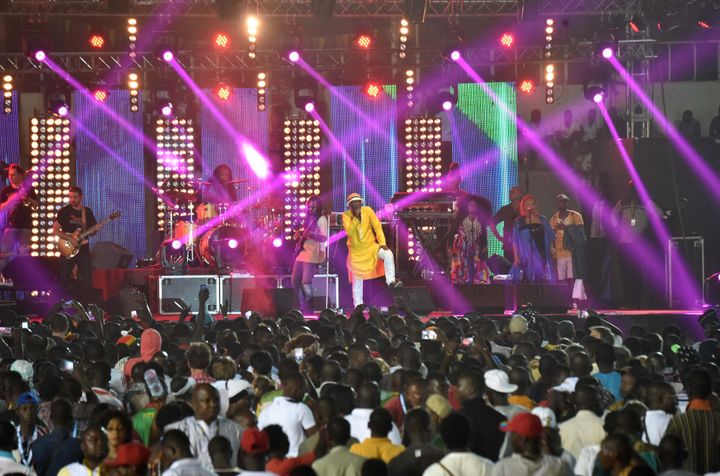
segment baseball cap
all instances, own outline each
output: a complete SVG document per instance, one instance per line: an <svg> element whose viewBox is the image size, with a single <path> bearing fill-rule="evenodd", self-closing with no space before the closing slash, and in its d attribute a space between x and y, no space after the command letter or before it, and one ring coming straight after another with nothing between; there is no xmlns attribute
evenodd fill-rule
<svg viewBox="0 0 720 476"><path fill-rule="evenodd" d="M447 399L441 395L437 394L432 394L427 398L426 403L426 407L434 413L438 415L441 420L446 418L452 411L452 407Z"/></svg>
<svg viewBox="0 0 720 476"><path fill-rule="evenodd" d="M26 360L16 360L10 365L10 370L19 373L24 381L30 381L34 374L33 364Z"/></svg>
<svg viewBox="0 0 720 476"><path fill-rule="evenodd" d="M30 404L39 405L39 400L35 393L31 392L25 392L20 394L16 402L16 406L19 407L26 404Z"/></svg>
<svg viewBox="0 0 720 476"><path fill-rule="evenodd" d="M557 421L556 416L553 410L546 407L541 407L539 406L532 409L531 413L539 418L543 427L548 428L557 428Z"/></svg>
<svg viewBox="0 0 720 476"><path fill-rule="evenodd" d="M111 460L106 460L104 463L105 466L137 466L146 464L150 455L150 451L143 444L136 442L132 442L119 445L117 451L116 458Z"/></svg>
<svg viewBox="0 0 720 476"><path fill-rule="evenodd" d="M494 369L485 372L484 376L485 386L488 388L497 392L510 394L518 389L518 386L510 383L508 374L502 370Z"/></svg>
<svg viewBox="0 0 720 476"><path fill-rule="evenodd" d="M523 316L519 315L515 315L510 319L509 328L510 332L514 334L515 333L524 333L528 331L528 322Z"/></svg>
<svg viewBox="0 0 720 476"><path fill-rule="evenodd" d="M269 449L269 437L266 433L256 428L247 428L242 435L240 445L243 451L248 454L261 454L266 453Z"/></svg>
<svg viewBox="0 0 720 476"><path fill-rule="evenodd" d="M350 193L352 194L348 195L346 202L348 204L354 201L363 201L362 197L357 193Z"/></svg>
<svg viewBox="0 0 720 476"><path fill-rule="evenodd" d="M539 438L543 432L543 427L539 417L531 413L525 412L518 414L506 425L500 430L511 433L516 433L529 438Z"/></svg>

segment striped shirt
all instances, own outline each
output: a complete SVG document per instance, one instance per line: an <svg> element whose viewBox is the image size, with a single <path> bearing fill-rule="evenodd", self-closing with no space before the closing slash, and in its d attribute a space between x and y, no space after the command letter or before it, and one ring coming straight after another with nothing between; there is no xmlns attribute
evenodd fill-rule
<svg viewBox="0 0 720 476"><path fill-rule="evenodd" d="M682 438L688 451L688 457L685 465L687 470L699 474L703 474L720 470L720 432L720 413L704 410L689 410L685 413L675 415L671 420L666 431L667 435L673 434Z"/></svg>

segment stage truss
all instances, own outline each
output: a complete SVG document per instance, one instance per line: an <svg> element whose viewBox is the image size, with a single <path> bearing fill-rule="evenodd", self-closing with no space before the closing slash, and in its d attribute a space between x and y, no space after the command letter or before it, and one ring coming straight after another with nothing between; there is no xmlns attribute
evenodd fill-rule
<svg viewBox="0 0 720 476"><path fill-rule="evenodd" d="M348 54L349 50L307 50L302 53L306 62L319 70L344 70L355 67L370 68L375 71L412 68L425 69L437 67L447 63L439 49L418 49L409 51L407 61L399 62L396 49L374 50L371 64L354 54ZM176 52L176 58L188 72L208 71L249 72L269 71L289 71L298 68L278 57L277 50L257 51L257 58L251 61L245 51L241 52L218 54L195 52ZM70 53L50 53L51 58L64 70L72 74L132 68L143 71L167 70L168 64L152 53L139 53L131 60L126 53ZM543 64L542 46L510 50L495 48L479 48L466 50L465 60L474 67ZM0 70L22 74L50 73L49 69L41 63L22 54L0 54ZM654 58L657 44L654 40L631 41L620 41L619 58L623 61ZM560 46L556 64L586 62L593 58L593 47L589 42L575 45Z"/></svg>
<svg viewBox="0 0 720 476"><path fill-rule="evenodd" d="M41 0L10 0L6 9L1 15L91 16L101 15L134 16L138 17L167 15L169 2L162 0L154 0L130 1L128 11L116 12L108 10L108 2L95 1ZM429 0L427 4L426 17L436 17L513 16L518 14L519 2L515 0L504 1L464 0ZM640 0L541 0L539 16L618 14L626 15L638 11ZM374 1L336 0L333 12L335 17L402 17L405 11L405 0L384 0ZM257 0L247 3L246 10L265 17L313 17L313 9L311 0ZM183 0L173 2L170 8L174 15L189 17L209 17L218 15L216 4L213 0L202 0L194 1Z"/></svg>

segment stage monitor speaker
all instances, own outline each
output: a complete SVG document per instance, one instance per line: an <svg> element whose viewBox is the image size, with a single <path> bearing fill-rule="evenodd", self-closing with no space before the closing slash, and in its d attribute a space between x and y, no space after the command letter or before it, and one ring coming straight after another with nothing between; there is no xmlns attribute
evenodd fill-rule
<svg viewBox="0 0 720 476"><path fill-rule="evenodd" d="M210 293L209 298L205 305L206 311L210 314L214 314L219 312L219 280L217 275L189 275L185 276L159 276L158 299L160 304L159 309L161 315L178 314L183 307L190 306L193 314L197 313L199 309L199 303L198 296L201 286L206 286Z"/></svg>
<svg viewBox="0 0 720 476"><path fill-rule="evenodd" d="M531 285L523 284L516 287L516 306L519 308L525 305L530 305L539 312L548 313L566 313L570 306L570 290L568 286L564 284L545 284Z"/></svg>
<svg viewBox="0 0 720 476"><path fill-rule="evenodd" d="M247 288L243 290L241 307L242 312L253 311L258 312L265 317L278 318L290 311L299 308L299 302L295 290L290 288L274 288L270 289L262 288Z"/></svg>
<svg viewBox="0 0 720 476"><path fill-rule="evenodd" d="M503 256L496 254L488 259L487 263L489 268L494 275L507 275L512 267L512 263Z"/></svg>
<svg viewBox="0 0 720 476"><path fill-rule="evenodd" d="M458 294L456 297L462 302L456 302L453 311L463 313L474 311L486 314L500 314L504 313L505 307L505 290L506 286L500 285L486 285L479 284L475 285L461 285L454 287Z"/></svg>
<svg viewBox="0 0 720 476"><path fill-rule="evenodd" d="M58 280L58 276L59 258L46 257L17 256L4 267L3 272L4 277L10 279L15 288L44 290L55 289L59 287Z"/></svg>
<svg viewBox="0 0 720 476"><path fill-rule="evenodd" d="M409 287L388 288L393 298L393 299L399 296L403 298L412 311L417 314L426 316L435 311L435 303L431 294L426 286Z"/></svg>
<svg viewBox="0 0 720 476"><path fill-rule="evenodd" d="M120 290L114 294L104 303L104 307L109 314L113 316L122 316L128 319L131 315L131 311L138 311L138 304L134 294L133 289L128 287Z"/></svg>
<svg viewBox="0 0 720 476"><path fill-rule="evenodd" d="M134 255L125 248L110 241L99 241L93 246L91 254L92 263L92 267L96 269L123 269L128 267Z"/></svg>

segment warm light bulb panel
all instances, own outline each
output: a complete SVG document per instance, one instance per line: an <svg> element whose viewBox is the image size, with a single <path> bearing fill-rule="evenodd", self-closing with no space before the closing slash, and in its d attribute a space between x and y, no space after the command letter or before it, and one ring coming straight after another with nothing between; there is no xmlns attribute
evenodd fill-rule
<svg viewBox="0 0 720 476"><path fill-rule="evenodd" d="M173 209L169 209L162 197L168 190L192 195L196 192L192 183L195 178L195 127L192 119L164 118L157 118L156 123L156 142L157 158L156 185L159 191L157 200L158 212L157 227L161 230L165 229L166 223L169 218L169 213L175 213L174 219L187 216L191 213L188 204L182 203L176 203Z"/></svg>

